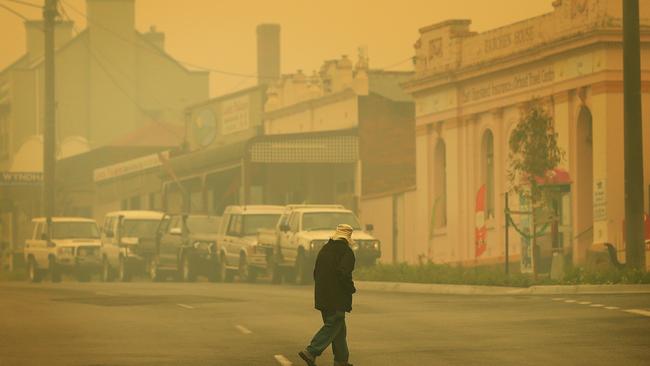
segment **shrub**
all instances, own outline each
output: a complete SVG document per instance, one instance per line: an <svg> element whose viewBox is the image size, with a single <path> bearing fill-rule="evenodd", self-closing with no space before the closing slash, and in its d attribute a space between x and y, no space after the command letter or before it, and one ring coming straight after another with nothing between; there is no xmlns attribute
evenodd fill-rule
<svg viewBox="0 0 650 366"><path fill-rule="evenodd" d="M515 272L507 276L501 266L489 266L467 267L428 263L417 265L411 265L404 263L398 264L378 264L373 267L363 267L355 270L354 278L358 280L374 281L423 283L503 286L526 287L536 285L605 284L633 284L650 283L650 274L642 271L632 270L617 270L605 272L590 272L580 268L568 268L564 280L556 281L541 275L536 279L531 275Z"/></svg>

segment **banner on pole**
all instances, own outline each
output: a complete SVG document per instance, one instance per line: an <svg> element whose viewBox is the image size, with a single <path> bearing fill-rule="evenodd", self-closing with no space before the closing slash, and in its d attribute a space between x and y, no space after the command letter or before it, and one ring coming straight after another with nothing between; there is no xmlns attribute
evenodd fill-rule
<svg viewBox="0 0 650 366"><path fill-rule="evenodd" d="M475 257L478 258L486 251L487 247L487 239L486 214L486 186L482 185L478 191L476 196L475 217Z"/></svg>

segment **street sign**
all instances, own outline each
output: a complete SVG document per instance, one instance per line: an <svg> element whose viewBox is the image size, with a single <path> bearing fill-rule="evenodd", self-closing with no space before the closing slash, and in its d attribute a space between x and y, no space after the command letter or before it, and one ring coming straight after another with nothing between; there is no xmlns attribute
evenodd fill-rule
<svg viewBox="0 0 650 366"><path fill-rule="evenodd" d="M43 172L0 172L0 186L37 186L43 183Z"/></svg>

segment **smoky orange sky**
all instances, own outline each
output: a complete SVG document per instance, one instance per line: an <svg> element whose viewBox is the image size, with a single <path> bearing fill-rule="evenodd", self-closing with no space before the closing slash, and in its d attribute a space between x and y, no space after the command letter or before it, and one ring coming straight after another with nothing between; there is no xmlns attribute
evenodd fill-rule
<svg viewBox="0 0 650 366"><path fill-rule="evenodd" d="M412 68L407 58L413 55L413 44L418 36L418 28L450 18L467 18L473 21L472 30L483 31L551 11L552 0L368 0L364 1L346 0L311 1L299 0L136 0L136 29L146 32L152 24L166 34L166 50L177 59L194 64L226 71L253 75L256 71L255 26L263 22L281 23L282 61L282 73L291 73L300 68L309 73L318 68L324 60L347 54L355 58L359 46L367 47L372 69L390 66L397 71ZM0 7L0 71L25 52L23 19ZM252 85L257 81L252 77L242 77L211 73L211 95L219 95ZM85 13L85 0L65 0L62 5L68 8L67 13L80 30L85 27L85 19L67 6L71 6ZM0 4L7 6L31 19L41 18L41 10L5 0L0 0ZM24 0L36 4L43 5L43 0Z"/></svg>

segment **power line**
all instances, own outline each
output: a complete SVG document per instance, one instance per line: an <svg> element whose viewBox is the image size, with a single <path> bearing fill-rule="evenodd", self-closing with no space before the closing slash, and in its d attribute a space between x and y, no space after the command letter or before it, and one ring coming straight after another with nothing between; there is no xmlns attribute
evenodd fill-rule
<svg viewBox="0 0 650 366"><path fill-rule="evenodd" d="M25 21L29 21L31 19L29 19L25 16L9 7L5 5L0 3L0 8L3 8L13 14L19 17Z"/></svg>
<svg viewBox="0 0 650 366"><path fill-rule="evenodd" d="M115 37L153 54L166 56L163 51L157 48L153 48L143 47L143 45L125 37L115 32L111 29L90 19L87 14L76 8L65 1L61 0L67 6L76 13L85 18L87 22L104 30ZM278 80L278 77L263 76L255 74L250 74L237 72L233 72L199 65L176 58L173 58L179 63L186 66L211 72L230 76L250 78L255 78L271 80Z"/></svg>
<svg viewBox="0 0 650 366"><path fill-rule="evenodd" d="M14 3L31 7L42 9L43 7L44 6L33 3L25 1L19 0L3 0L6 1Z"/></svg>
<svg viewBox="0 0 650 366"><path fill-rule="evenodd" d="M390 64L387 66L378 69L383 70L388 70L390 69L401 65L408 61L412 61L413 57L414 56L409 56L409 57L391 64Z"/></svg>
<svg viewBox="0 0 650 366"><path fill-rule="evenodd" d="M184 136L179 135L179 134L164 123L158 120L139 104L135 97L131 96L119 83L114 77L102 60L101 56L93 51L88 43L88 39L84 39L83 42L89 53L116 88L127 97L127 99L137 107L140 112L146 115L155 123L159 125L176 137L184 141ZM115 67L114 69L126 79L132 82L134 81L122 71ZM61 13L67 20L71 20L64 7L62 5L61 9ZM77 28L73 25L74 32L80 33ZM160 106L164 105L155 97L154 97Z"/></svg>

